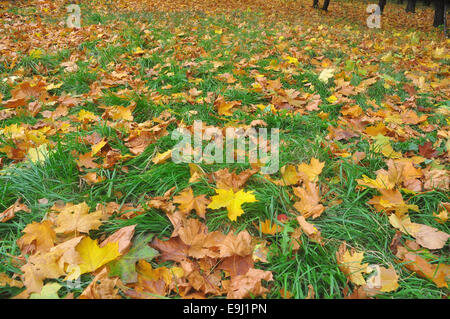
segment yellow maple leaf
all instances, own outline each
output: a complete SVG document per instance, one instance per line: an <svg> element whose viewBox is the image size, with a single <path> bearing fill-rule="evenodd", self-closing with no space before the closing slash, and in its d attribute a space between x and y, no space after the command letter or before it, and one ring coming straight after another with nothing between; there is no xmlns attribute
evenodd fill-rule
<svg viewBox="0 0 450 319"><path fill-rule="evenodd" d="M362 274L367 272L368 263L362 264L361 263L364 257L364 252L357 252L353 250L350 253L346 248L346 244L344 241L336 253L337 261L340 269L350 280L352 282L357 285L365 285L366 282Z"/></svg>
<svg viewBox="0 0 450 319"><path fill-rule="evenodd" d="M29 56L34 59L38 59L41 58L44 52L40 49L32 49L31 51L30 49Z"/></svg>
<svg viewBox="0 0 450 319"><path fill-rule="evenodd" d="M333 95L332 95L329 97L325 99L330 103L333 104L337 101L337 97Z"/></svg>
<svg viewBox="0 0 450 319"><path fill-rule="evenodd" d="M92 272L96 270L104 265L120 256L119 250L119 246L118 242L113 242L109 243L102 247L99 246L96 240L86 237L77 245L76 250L79 254L82 259L82 263L75 266L70 267L69 275L67 276L66 280L73 280L77 279L79 275L86 273Z"/></svg>
<svg viewBox="0 0 450 319"><path fill-rule="evenodd" d="M114 120L134 121L133 120L133 114L132 116L133 107L126 107L122 106L118 105L120 106L114 106L106 108L104 115Z"/></svg>
<svg viewBox="0 0 450 319"><path fill-rule="evenodd" d="M89 111L82 109L78 114L78 116L77 117L80 122L89 123L87 122L92 122L97 120L97 116L95 116L95 114Z"/></svg>
<svg viewBox="0 0 450 319"><path fill-rule="evenodd" d="M302 176L303 173L305 177L306 176L309 181L313 182L317 181L318 177L322 171L322 170L324 166L324 162L320 162L317 158L312 158L309 165L304 163L299 164L297 168L301 176Z"/></svg>
<svg viewBox="0 0 450 319"><path fill-rule="evenodd" d="M242 204L248 202L256 202L257 200L254 195L253 191L247 192L240 190L236 193L231 189L216 189L217 195L212 197L212 202L208 206L208 208L215 209L226 207L228 212L228 216L231 221L236 221L237 217L245 213L241 207Z"/></svg>
<svg viewBox="0 0 450 319"><path fill-rule="evenodd" d="M283 166L280 171L281 172L282 180L283 183L280 185L297 185L300 180L300 178L294 165L292 165L288 164L288 165Z"/></svg>
<svg viewBox="0 0 450 319"><path fill-rule="evenodd" d="M107 143L108 142L104 139L101 140L101 141L96 144L91 146L91 151L92 149L91 156L93 156L99 152Z"/></svg>
<svg viewBox="0 0 450 319"><path fill-rule="evenodd" d="M152 161L154 164L158 164L166 162L170 157L171 159L172 154L172 150L169 150L163 153L159 153L155 155L152 159Z"/></svg>
<svg viewBox="0 0 450 319"><path fill-rule="evenodd" d="M378 265L368 265L367 272L372 274L367 280L367 288L374 290L374 292L389 292L397 290L399 286L398 281L398 276L393 266L392 265L388 268L383 267Z"/></svg>
<svg viewBox="0 0 450 319"><path fill-rule="evenodd" d="M56 219L56 223L58 227L55 230L56 233L61 233L68 234L74 232L87 233L91 230L99 228L102 223L100 219L101 219L103 215L101 211L89 213L89 206L84 202L77 205L68 204L63 208L62 212L58 215Z"/></svg>
<svg viewBox="0 0 450 319"><path fill-rule="evenodd" d="M275 233L282 231L282 227L279 226L267 219L263 222L260 221L260 227L261 233L271 235L277 234Z"/></svg>
<svg viewBox="0 0 450 319"><path fill-rule="evenodd" d="M377 179L372 179L367 176L363 174L361 179L357 179L358 184L372 188L379 189L385 189L389 190L394 188L396 184L392 182L387 174L378 174L376 178Z"/></svg>
<svg viewBox="0 0 450 319"><path fill-rule="evenodd" d="M293 64L297 66L299 63L298 59L294 57L288 56L286 57L282 58L288 62L288 63Z"/></svg>
<svg viewBox="0 0 450 319"><path fill-rule="evenodd" d="M28 151L27 156L30 161L34 163L44 163L47 158L48 158L49 154L48 147L47 149L47 144L43 144L36 148L30 148Z"/></svg>
<svg viewBox="0 0 450 319"><path fill-rule="evenodd" d="M401 158L402 154L399 152L395 152L390 143L390 141L389 137L380 134L374 137L375 142L373 146L375 152L382 153L385 157L392 158Z"/></svg>

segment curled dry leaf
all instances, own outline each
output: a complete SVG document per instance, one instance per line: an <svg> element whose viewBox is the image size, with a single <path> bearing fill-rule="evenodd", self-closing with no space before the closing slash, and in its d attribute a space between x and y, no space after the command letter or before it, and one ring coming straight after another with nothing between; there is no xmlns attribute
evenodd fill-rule
<svg viewBox="0 0 450 319"><path fill-rule="evenodd" d="M20 203L21 199L17 199L15 203L13 204L0 214L0 223L9 221L10 220L15 217L15 213L22 211L29 213L31 212L31 211L26 204Z"/></svg>
<svg viewBox="0 0 450 319"><path fill-rule="evenodd" d="M299 216L298 215L297 220L301 228L305 233L311 240L320 244L323 245L323 240L321 236L321 232L312 224L308 223L304 217L303 216ZM295 243L294 246L295 248Z"/></svg>
<svg viewBox="0 0 450 319"><path fill-rule="evenodd" d="M210 201L206 197L206 195L201 195L196 197L195 198L191 187L182 191L178 196L174 196L173 201L175 203L180 204L179 208L181 212L185 214L189 214L191 210L195 210L199 217L205 218L206 208Z"/></svg>
<svg viewBox="0 0 450 319"><path fill-rule="evenodd" d="M397 262L407 269L418 274L420 276L428 279L434 282L440 288L444 287L448 287L446 279L450 274L450 265L445 264L441 263L431 264L429 260L421 256L421 254L426 253L429 255L426 250L420 248L419 245L414 242L410 241L406 241L406 247L399 245L396 248L396 256L399 260Z"/></svg>

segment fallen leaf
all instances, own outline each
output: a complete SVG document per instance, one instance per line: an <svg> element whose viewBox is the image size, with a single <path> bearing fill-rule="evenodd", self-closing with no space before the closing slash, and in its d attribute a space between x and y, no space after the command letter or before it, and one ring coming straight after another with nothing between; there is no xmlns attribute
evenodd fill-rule
<svg viewBox="0 0 450 319"><path fill-rule="evenodd" d="M72 280L77 279L79 275L86 273L92 272L96 270L109 262L114 260L120 256L119 250L119 246L117 242L109 243L101 248L99 246L96 240L86 237L80 242L76 248L76 250L82 258L82 263L77 265L78 271L74 269L70 272L66 278L66 280Z"/></svg>
<svg viewBox="0 0 450 319"><path fill-rule="evenodd" d="M236 193L231 189L216 189L217 195L212 197L212 201L207 207L212 209L216 209L226 207L228 212L228 218L232 221L236 221L237 217L243 214L244 212L241 206L244 203L256 202L257 200L254 195L253 191L247 192L240 190Z"/></svg>
<svg viewBox="0 0 450 319"><path fill-rule="evenodd" d="M153 237L153 233L148 235L142 235L136 238L133 242L132 247L127 254L116 260L111 262L108 266L110 270L110 276L119 276L124 284L132 283L137 281L136 263L140 260L145 260L149 261L155 257L159 255L158 251L150 247L149 244Z"/></svg>
<svg viewBox="0 0 450 319"><path fill-rule="evenodd" d="M351 252L347 250L345 241L343 242L336 253L337 263L338 261L339 268L350 280L352 282L357 285L365 285L366 282L362 274L367 272L367 268L368 264L361 264L364 257L364 252L356 252L353 248Z"/></svg>
<svg viewBox="0 0 450 319"><path fill-rule="evenodd" d="M13 204L0 214L0 223L6 222L10 220L15 217L15 213L22 211L29 213L31 212L31 211L26 204L20 203L21 199L17 199L15 203Z"/></svg>

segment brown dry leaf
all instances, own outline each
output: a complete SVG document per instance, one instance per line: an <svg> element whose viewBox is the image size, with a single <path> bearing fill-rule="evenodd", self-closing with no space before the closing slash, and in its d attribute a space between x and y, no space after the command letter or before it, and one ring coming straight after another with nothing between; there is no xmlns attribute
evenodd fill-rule
<svg viewBox="0 0 450 319"><path fill-rule="evenodd" d="M39 252L29 257L28 263L21 267L23 273L22 280L27 289L27 292L32 293L32 292L39 293L43 286L43 281L46 279L55 279L67 274L66 270L69 270L72 266L76 265L81 261L80 257L75 249L83 237L80 236L67 241L54 247L50 251L44 252Z"/></svg>
<svg viewBox="0 0 450 319"><path fill-rule="evenodd" d="M45 90L46 85L44 81L39 81L38 83L34 84L32 84L28 82L23 82L11 91L12 98L15 99L31 99L29 98L41 99L43 102L48 96L46 88Z"/></svg>
<svg viewBox="0 0 450 319"><path fill-rule="evenodd" d="M220 257L229 257L234 255L243 256L241 257L247 256L252 254L253 250L252 237L248 232L244 230L239 233L238 235L234 235L232 231L229 232L223 242L219 244L220 250Z"/></svg>
<svg viewBox="0 0 450 319"><path fill-rule="evenodd" d="M437 156L438 153L437 152L434 148L433 150L433 143L430 141L426 142L422 145L419 145L419 154L424 157L430 159Z"/></svg>
<svg viewBox="0 0 450 319"><path fill-rule="evenodd" d="M190 214L191 210L195 210L198 216L205 218L206 208L210 201L210 200L206 198L206 195L202 195L195 197L193 193L192 188L189 187L181 192L178 196L174 196L173 203L180 204L179 208L181 212L185 214Z"/></svg>
<svg viewBox="0 0 450 319"><path fill-rule="evenodd" d="M15 217L15 213L22 211L29 213L31 212L31 211L26 204L21 203L21 198L17 199L15 203L13 204L0 214L0 223L9 221L10 220Z"/></svg>
<svg viewBox="0 0 450 319"><path fill-rule="evenodd" d="M397 216L395 213L388 217L392 226L406 234L408 234L416 238L416 242L422 246L429 249L439 249L443 248L447 241L450 235L438 230L435 228L425 225L416 223L412 223L408 216Z"/></svg>
<svg viewBox="0 0 450 319"><path fill-rule="evenodd" d="M425 172L424 175L425 175L424 182L424 189L427 190L435 189L450 190L450 176L448 170L441 170L433 169L435 170L430 170Z"/></svg>
<svg viewBox="0 0 450 319"><path fill-rule="evenodd" d="M79 168L83 167L91 169L99 168L101 166L93 161L94 159L91 152L89 152L85 154L80 154L76 162Z"/></svg>
<svg viewBox="0 0 450 319"><path fill-rule="evenodd" d="M55 228L55 233L61 233L68 234L73 232L82 233L87 233L91 230L97 229L101 226L103 214L100 210L93 213L89 213L89 206L84 202L79 204L75 205L68 203L61 211L56 218L56 222L57 228Z"/></svg>
<svg viewBox="0 0 450 319"><path fill-rule="evenodd" d="M309 181L304 183L303 187L297 187L293 188L294 194L300 198L300 201L294 203L294 207L306 218L310 217L314 219L320 216L325 209L325 207L321 204L319 204L320 200L319 190L318 186L314 183Z"/></svg>
<svg viewBox="0 0 450 319"><path fill-rule="evenodd" d="M285 185L285 186L298 184L300 180L300 177L294 165L289 164L284 166L280 169L280 172L282 177L282 181L281 185Z"/></svg>
<svg viewBox="0 0 450 319"><path fill-rule="evenodd" d="M357 253L353 248L351 252L349 252L346 247L346 242L344 241L340 246L336 254L337 261L340 269L350 280L352 282L357 285L365 285L366 282L362 274L367 272L367 268L368 264L361 264L364 257L364 252Z"/></svg>
<svg viewBox="0 0 450 319"><path fill-rule="evenodd" d="M407 213L410 209L415 211L419 211L418 205L408 204L405 203L401 194L399 190L395 189L391 190L379 189L381 196L375 196L366 203L374 205L374 206L377 211L381 212L385 211L387 213L394 212L400 215Z"/></svg>
<svg viewBox="0 0 450 319"><path fill-rule="evenodd" d="M40 223L34 222L27 225L23 231L25 234L21 238L17 240L17 244L21 250L23 254L33 254L39 252L45 252L49 250L53 247L56 240L56 234L52 226L53 226L52 222L48 220L45 220Z"/></svg>
<svg viewBox="0 0 450 319"><path fill-rule="evenodd" d="M234 255L229 257L224 258L220 264L217 268L225 271L232 277L240 275L245 275L248 271L250 269L254 267L254 263L253 259L251 255L243 257L243 256Z"/></svg>
<svg viewBox="0 0 450 319"><path fill-rule="evenodd" d="M290 236L291 244L290 242L293 251L297 251L301 246L302 242L300 237L303 232L302 229L301 225L300 227L295 228L293 232L292 232Z"/></svg>
<svg viewBox="0 0 450 319"><path fill-rule="evenodd" d="M366 153L364 152L357 151L353 154L352 159L352 160L354 164L358 164L366 157Z"/></svg>
<svg viewBox="0 0 450 319"><path fill-rule="evenodd" d="M156 140L153 133L148 131L140 131L136 132L132 132L129 137L125 139L125 145L129 148L131 153L135 155L139 155L144 152L145 149Z"/></svg>
<svg viewBox="0 0 450 319"><path fill-rule="evenodd" d="M188 247L188 255L197 258L203 258L207 256L216 257L216 253L208 249L207 242L210 236L207 227L197 219L189 219L185 221L183 226L179 228L178 233L180 238Z"/></svg>
<svg viewBox="0 0 450 319"><path fill-rule="evenodd" d="M122 228L117 231L104 240L100 245L100 249L101 248L108 244L108 243L117 242L119 247L119 254L124 255L132 245L131 239L132 240L135 230L136 225L131 225Z"/></svg>
<svg viewBox="0 0 450 319"><path fill-rule="evenodd" d="M159 240L157 237L152 242L151 246L161 252L161 257L162 261L170 260L180 262L186 259L188 255L189 246L184 243L179 237L173 237L166 241Z"/></svg>
<svg viewBox="0 0 450 319"><path fill-rule="evenodd" d="M421 252L426 252L418 246L415 242L407 241L406 243L406 247L402 246L398 246L396 256L399 260L398 262L402 264L406 268L411 271L416 273L420 276L428 279L434 282L440 288L444 287L448 287L446 279L450 274L450 265L444 264L431 264L425 259L418 254Z"/></svg>
<svg viewBox="0 0 450 319"><path fill-rule="evenodd" d="M230 173L228 168L224 168L214 173L214 177L216 182L216 187L219 189L231 189L236 192L243 188L248 179L253 175L258 172L258 169L249 169L245 170L238 174L234 172Z"/></svg>
<svg viewBox="0 0 450 319"><path fill-rule="evenodd" d="M312 224L308 223L305 219L304 216L297 216L297 220L301 228L310 239L320 244L321 245L323 245L323 240L321 236L321 232Z"/></svg>
<svg viewBox="0 0 450 319"><path fill-rule="evenodd" d="M250 295L255 296L260 296L265 294L269 290L263 286L261 280L269 281L273 280L272 272L268 271L264 271L259 269L251 269L244 275L239 275L231 278L231 281L228 288L227 298L232 299L237 299L250 298Z"/></svg>
<svg viewBox="0 0 450 319"><path fill-rule="evenodd" d="M314 299L315 297L315 293L314 288L310 283L308 286L308 293L306 297L304 298L307 299Z"/></svg>
<svg viewBox="0 0 450 319"><path fill-rule="evenodd" d="M79 297L79 299L119 299L123 298L118 294L119 289L115 287L120 286L120 279L116 277L117 278L109 278L108 273L107 267L104 267L94 278L87 288L83 292Z"/></svg>
<svg viewBox="0 0 450 319"><path fill-rule="evenodd" d="M416 238L416 242L423 247L430 249L440 249L444 247L450 235L444 232L440 231L435 228L422 224L418 224L419 228L417 232L414 237Z"/></svg>
<svg viewBox="0 0 450 319"><path fill-rule="evenodd" d="M202 273L196 268L193 272L187 273L186 278L191 286L196 290L204 293L205 294L212 294L217 296L223 294L222 288L220 287L221 281L221 275L220 271L210 272L206 273Z"/></svg>

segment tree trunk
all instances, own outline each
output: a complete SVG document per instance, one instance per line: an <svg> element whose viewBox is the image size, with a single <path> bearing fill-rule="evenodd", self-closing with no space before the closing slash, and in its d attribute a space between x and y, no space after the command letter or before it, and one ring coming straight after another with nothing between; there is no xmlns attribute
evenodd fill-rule
<svg viewBox="0 0 450 319"><path fill-rule="evenodd" d="M399 4L403 4L403 0L398 0L397 3Z"/></svg>
<svg viewBox="0 0 450 319"><path fill-rule="evenodd" d="M435 27L439 27L439 26L444 24L444 18L445 4L444 0L434 0L435 12L433 26Z"/></svg>
<svg viewBox="0 0 450 319"><path fill-rule="evenodd" d="M424 0L424 5L429 6L431 5L431 0Z"/></svg>
<svg viewBox="0 0 450 319"><path fill-rule="evenodd" d="M322 10L327 11L330 1L331 0L325 0L323 5Z"/></svg>
<svg viewBox="0 0 450 319"><path fill-rule="evenodd" d="M386 0L379 0L378 6L379 4L381 14L383 14L385 5L386 5Z"/></svg>
<svg viewBox="0 0 450 319"><path fill-rule="evenodd" d="M318 8L319 6L319 0L314 0L313 4L313 8Z"/></svg>
<svg viewBox="0 0 450 319"><path fill-rule="evenodd" d="M406 12L410 12L415 13L415 8L416 0L408 0L407 5L405 10Z"/></svg>

